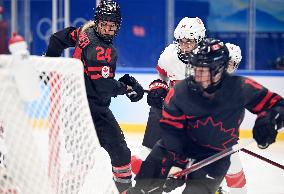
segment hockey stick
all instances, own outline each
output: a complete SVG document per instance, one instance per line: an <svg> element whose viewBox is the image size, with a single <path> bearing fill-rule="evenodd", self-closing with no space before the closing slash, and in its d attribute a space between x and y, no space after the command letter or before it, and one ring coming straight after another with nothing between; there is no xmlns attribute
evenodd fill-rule
<svg viewBox="0 0 284 194"><path fill-rule="evenodd" d="M175 178L178 178L186 175L200 169L201 168L208 165L225 157L232 154L237 152L255 141L254 139L251 139L246 142L241 144L237 144L231 147L209 157L194 164L190 166L190 167L178 172L171 175L172 176Z"/></svg>
<svg viewBox="0 0 284 194"><path fill-rule="evenodd" d="M173 178L178 178L184 176L212 163L225 157L234 153L238 152L238 151L243 149L248 145L256 141L253 139L251 139L246 142L247 143L237 144L235 145L230 148L224 150L212 156L200 161L185 169L179 172L172 174L171 176L175 177ZM278 131L282 128L284 127L283 125L283 121L277 121L278 120L280 116L279 113L275 116L275 119L279 124L275 125L275 130ZM268 147L269 145L270 144L266 144L265 146L258 145L259 148L264 149Z"/></svg>
<svg viewBox="0 0 284 194"><path fill-rule="evenodd" d="M259 155L251 151L244 148L240 150L243 151L243 152L259 159L268 163L281 169L284 170L284 166L280 164L269 159Z"/></svg>
<svg viewBox="0 0 284 194"><path fill-rule="evenodd" d="M253 139L251 139L246 142L241 144L239 143L235 145L230 148L226 149L211 156L192 165L190 167L175 173L171 175L170 176L177 179L180 177L188 175L188 174L200 169L201 168L219 160L227 156L237 152L243 149L250 144L255 142L255 140ZM159 186L148 191L148 193L155 191L161 187ZM279 130L283 127L282 125L277 128L274 130Z"/></svg>
<svg viewBox="0 0 284 194"><path fill-rule="evenodd" d="M185 169L170 175L172 177L177 179L180 177L185 176L188 174L200 169L201 168L210 164L223 158L236 152L237 152L242 149L246 146L256 141L253 139L251 139L246 142L241 144L239 143L235 145L230 148L226 149L211 156L196 163ZM148 191L148 193L153 193L151 192L155 191L161 187L159 186Z"/></svg>

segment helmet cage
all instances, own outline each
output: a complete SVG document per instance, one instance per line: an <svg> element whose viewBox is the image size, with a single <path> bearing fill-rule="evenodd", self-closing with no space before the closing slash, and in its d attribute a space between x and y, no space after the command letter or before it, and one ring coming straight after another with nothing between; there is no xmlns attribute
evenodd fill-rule
<svg viewBox="0 0 284 194"><path fill-rule="evenodd" d="M120 28L121 23L122 21L120 9L119 5L115 2L111 0L102 0L96 9L96 12L94 17L95 29L96 33L104 40L110 42L113 40L113 39L117 34ZM117 29L114 34L115 35L107 35L99 33L98 34L98 30L99 26L98 25L100 21L108 21L116 23Z"/></svg>
<svg viewBox="0 0 284 194"><path fill-rule="evenodd" d="M190 58L190 62L193 68L196 69L198 67L204 68L208 68L209 70L210 75L209 80L210 78L210 84L205 88L203 88L201 82L199 82L195 81L195 69L193 72L191 75L190 81L190 85L194 86L194 88L199 88L200 91L205 91L208 93L212 93L216 91L220 86L224 76L223 76L227 69L229 57L228 49L223 45L223 43L217 40L211 40L213 39L210 40L202 41L200 46L196 49L198 49L196 54L192 53ZM219 79L215 79L219 77Z"/></svg>
<svg viewBox="0 0 284 194"><path fill-rule="evenodd" d="M179 40L174 41L175 46L176 44L178 57L183 63L187 64L189 63L190 53L193 50L197 47L197 44L195 40L193 39L188 39L189 41L186 43L188 44L192 44L192 43L191 41L194 40L196 45L189 51L185 51L185 50L181 48L181 43L179 42L183 39L179 39ZM189 42L191 42L191 43L188 43Z"/></svg>
<svg viewBox="0 0 284 194"><path fill-rule="evenodd" d="M236 71L238 69L239 63L237 63L234 61L230 60L229 62L228 60L228 65L230 62L233 63L232 69L229 68L227 69L228 73L232 73Z"/></svg>

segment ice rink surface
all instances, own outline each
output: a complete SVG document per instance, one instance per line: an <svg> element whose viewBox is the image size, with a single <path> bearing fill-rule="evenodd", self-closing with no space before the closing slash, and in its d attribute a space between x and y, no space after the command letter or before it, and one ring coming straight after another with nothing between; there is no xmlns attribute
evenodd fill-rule
<svg viewBox="0 0 284 194"><path fill-rule="evenodd" d="M284 194L284 170L270 164L243 152L240 152L240 154L246 177L247 182L248 194ZM260 155L280 164L284 166L284 141L275 143L268 148L264 150L258 149L255 143L253 143L245 148L249 150ZM131 150L133 155L136 153L138 153L141 147L142 138L143 138L142 134L133 134L129 133L125 134L127 143ZM170 193L175 194L181 194L181 189L178 189Z"/></svg>

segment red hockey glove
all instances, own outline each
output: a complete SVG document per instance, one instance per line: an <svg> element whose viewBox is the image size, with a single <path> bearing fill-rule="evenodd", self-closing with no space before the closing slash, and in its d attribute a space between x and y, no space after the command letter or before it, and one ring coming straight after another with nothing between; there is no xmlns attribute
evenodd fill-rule
<svg viewBox="0 0 284 194"><path fill-rule="evenodd" d="M149 86L149 92L147 96L147 102L149 106L152 106L157 108L162 109L163 103L166 96L169 90L166 82L162 80L158 79L156 80L154 80Z"/></svg>

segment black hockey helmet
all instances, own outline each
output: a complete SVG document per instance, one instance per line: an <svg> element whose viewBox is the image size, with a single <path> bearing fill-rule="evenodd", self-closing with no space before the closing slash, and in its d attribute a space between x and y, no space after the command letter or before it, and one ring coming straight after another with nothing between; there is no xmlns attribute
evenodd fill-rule
<svg viewBox="0 0 284 194"><path fill-rule="evenodd" d="M224 43L219 40L211 38L206 38L199 43L197 48L192 52L189 60L194 70L191 75L191 79L189 79L191 83L190 85L194 86L199 88L208 93L214 93L220 86L228 66L229 56L229 52L227 48ZM208 80L205 78L209 76ZM205 85L204 82L208 82ZM209 74L208 72L209 69Z"/></svg>
<svg viewBox="0 0 284 194"><path fill-rule="evenodd" d="M115 22L116 26L117 24L117 29L114 35L112 36L108 35L104 35L98 34L100 37L107 41L112 41L112 39L116 36L121 24L122 20L120 7L115 1L111 0L101 0L99 4L96 8L94 19L96 29L99 22L100 21L108 21Z"/></svg>

